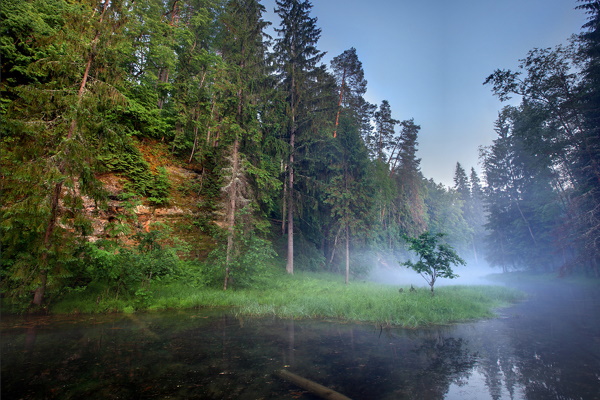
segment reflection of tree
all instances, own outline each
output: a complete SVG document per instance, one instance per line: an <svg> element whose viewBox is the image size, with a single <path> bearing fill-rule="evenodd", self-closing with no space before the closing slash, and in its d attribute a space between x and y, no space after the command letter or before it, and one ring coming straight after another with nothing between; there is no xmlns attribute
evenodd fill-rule
<svg viewBox="0 0 600 400"><path fill-rule="evenodd" d="M576 376L583 371L583 367L575 371L566 371L558 367L559 364L546 359L546 357L539 354L534 350L529 351L523 351L524 354L518 355L518 378L523 388L526 398L534 400L553 399L577 399L581 398L581 388L575 385L565 383L576 381L565 375L571 373Z"/></svg>
<svg viewBox="0 0 600 400"><path fill-rule="evenodd" d="M476 370L485 377L485 384L493 400L501 398L554 399L598 398L598 378L595 374L598 357L594 355L595 348L581 344L590 342L590 333L584 332L579 324L584 321L598 328L598 319L589 318L597 310L597 301L580 301L585 292L574 294L572 289L568 286L547 285L527 289L536 295L530 297L528 302L516 307L512 317L477 324L476 349L479 355ZM576 315L583 309L587 311L584 317ZM575 300L578 307L572 307Z"/></svg>
<svg viewBox="0 0 600 400"><path fill-rule="evenodd" d="M419 394L420 398L441 398L448 390L451 382L461 386L465 384L473 369L477 361L477 353L469 353L466 343L462 338L456 339L438 334L437 336L424 339L421 345L414 351L426 359L426 367L420 371L418 382L415 393Z"/></svg>
<svg viewBox="0 0 600 400"><path fill-rule="evenodd" d="M482 373L485 378L486 387L488 388L490 395L493 400L499 400L502 396L502 389L503 379L504 379L511 399L514 399L514 386L516 382L513 367L515 362L506 364L510 359L504 355L502 349L499 347L492 349L491 353L487 353L479 359L478 366L478 370Z"/></svg>

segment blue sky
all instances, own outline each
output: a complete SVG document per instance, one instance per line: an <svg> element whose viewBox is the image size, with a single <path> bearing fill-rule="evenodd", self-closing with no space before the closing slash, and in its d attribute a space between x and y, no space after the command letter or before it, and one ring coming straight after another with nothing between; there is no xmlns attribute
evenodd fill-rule
<svg viewBox="0 0 600 400"><path fill-rule="evenodd" d="M478 147L491 144L495 136L493 125L502 104L492 95L489 87L481 85L486 77L498 68L516 69L519 60L535 47L551 47L566 42L569 36L579 32L586 19L584 11L574 9L578 3L574 0L431 0L427 1L381 0L313 0L312 16L317 18L322 34L317 48L328 53L323 61L328 64L331 59L351 47L356 48L368 81L366 100L378 105L384 100L389 100L394 118L402 120L414 118L416 124L421 125L418 154L424 176L451 187L456 162L460 162L467 171L474 166L479 173ZM268 12L264 17L278 27L280 23L273 12L275 0L262 0Z"/></svg>

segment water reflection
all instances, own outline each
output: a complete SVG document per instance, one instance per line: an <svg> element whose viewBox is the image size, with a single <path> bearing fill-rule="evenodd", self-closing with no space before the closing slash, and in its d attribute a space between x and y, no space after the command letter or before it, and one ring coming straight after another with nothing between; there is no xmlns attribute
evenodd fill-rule
<svg viewBox="0 0 600 400"><path fill-rule="evenodd" d="M375 326L315 321L239 318L223 312L192 311L110 316L2 318L2 398L44 399L98 398L271 399L291 398L314 399L312 395L273 376L273 370L284 368L355 399L598 399L600 383L600 336L597 293L566 292L561 295L533 292L530 300L506 310L501 318L452 326L415 330L389 329L382 332Z"/></svg>

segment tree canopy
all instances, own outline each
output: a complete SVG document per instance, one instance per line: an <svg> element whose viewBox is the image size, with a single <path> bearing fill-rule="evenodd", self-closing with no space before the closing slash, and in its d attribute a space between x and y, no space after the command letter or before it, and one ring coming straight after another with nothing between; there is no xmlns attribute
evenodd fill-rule
<svg viewBox="0 0 600 400"><path fill-rule="evenodd" d="M431 293L434 296L434 286L438 278L444 278L453 279L459 276L452 270L452 265L466 265L465 261L459 257L452 247L446 243L439 242L445 235L442 233L433 234L429 232L425 232L415 238L406 236L405 239L409 245L409 250L415 252L418 257L418 261L414 262L410 260L403 262L402 264L412 269L423 277L427 282L430 287Z"/></svg>

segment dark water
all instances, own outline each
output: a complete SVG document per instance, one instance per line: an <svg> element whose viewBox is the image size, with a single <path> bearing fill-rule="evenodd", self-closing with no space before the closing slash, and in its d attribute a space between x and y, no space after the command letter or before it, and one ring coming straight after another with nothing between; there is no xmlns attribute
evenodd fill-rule
<svg viewBox="0 0 600 400"><path fill-rule="evenodd" d="M1 399L316 399L312 395L274 376L273 371L283 368L336 390L354 399L600 399L600 297L597 290L547 284L542 288L529 289L530 299L501 312L499 318L444 327L417 330L385 329L370 325L342 324L324 321L295 321L264 318L240 318L218 311L179 311L131 315L30 317L24 318L2 316L1 359Z"/></svg>

